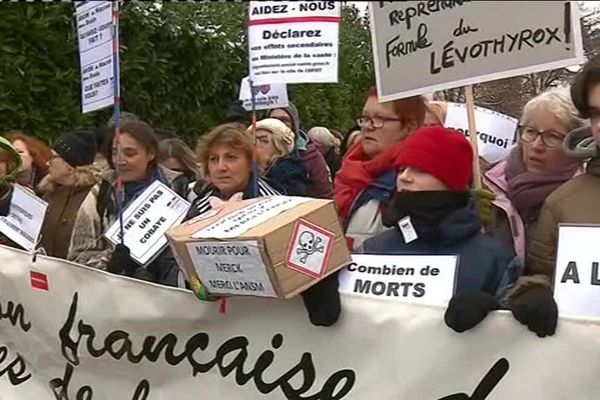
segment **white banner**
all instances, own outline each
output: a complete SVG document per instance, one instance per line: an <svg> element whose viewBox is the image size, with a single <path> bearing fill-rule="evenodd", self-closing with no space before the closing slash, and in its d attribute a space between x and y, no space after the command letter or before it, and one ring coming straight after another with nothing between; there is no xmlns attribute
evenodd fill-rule
<svg viewBox="0 0 600 400"><path fill-rule="evenodd" d="M515 134L518 123L518 120L509 116L485 108L475 107L475 116L477 132L479 156L489 163L494 163L507 157L514 144ZM446 127L455 129L469 137L467 109L465 104L448 102L447 105L447 114L445 122Z"/></svg>
<svg viewBox="0 0 600 400"><path fill-rule="evenodd" d="M252 89L255 93L255 110L261 110L288 107L288 102L287 85L279 83L280 84L265 84L253 87ZM252 97L251 86L249 81L249 77L245 77L241 82L239 98L242 102L243 107L248 111L252 111Z"/></svg>
<svg viewBox="0 0 600 400"><path fill-rule="evenodd" d="M137 197L123 212L124 244L129 248L132 259L143 266L151 262L167 245L167 238L165 234L170 228L180 223L188 211L190 204L179 196L171 189L159 181L155 181ZM117 220L106 232L105 237L115 245L121 242L120 237L120 224Z"/></svg>
<svg viewBox="0 0 600 400"><path fill-rule="evenodd" d="M75 13L77 28L81 73L82 112L86 113L110 106L114 104L114 77L113 54L113 22L112 1L82 1L75 4L76 13Z"/></svg>
<svg viewBox="0 0 600 400"><path fill-rule="evenodd" d="M374 1L370 3L371 17L371 26L377 85L380 101L387 101L466 85L579 64L584 60L577 2L560 1Z"/></svg>
<svg viewBox="0 0 600 400"><path fill-rule="evenodd" d="M580 317L600 318L600 225L593 226L561 225L559 229L559 236L554 289L555 296L561 315Z"/></svg>
<svg viewBox="0 0 600 400"><path fill-rule="evenodd" d="M353 263L339 273L340 292L378 298L393 299L415 304L422 304L440 306L446 306L453 295L456 281L457 256L431 256L413 255L397 256L356 254L352 256Z"/></svg>
<svg viewBox="0 0 600 400"><path fill-rule="evenodd" d="M251 1L249 8L248 35L249 51L249 69L254 85L283 83L338 82L338 39L341 16L341 3L336 1Z"/></svg>
<svg viewBox="0 0 600 400"><path fill-rule="evenodd" d="M9 215L5 217L0 217L0 231L13 241L26 250L30 251L36 248L41 229L44 221L48 204L44 201L21 186L15 183L11 200Z"/></svg>
<svg viewBox="0 0 600 400"><path fill-rule="evenodd" d="M539 339L504 312L493 313L474 330L459 335L443 325L443 308L402 304L397 302L343 294L341 319L332 328L312 327L300 299L287 300L230 297L227 314L219 314L219 302L201 302L187 291L160 286L40 256L34 264L27 253L2 247L0 253L0 388L2 400L101 399L168 400L189 398L263 400L270 399L325 400L376 399L470 400L596 400L600 391L599 320L560 320L555 337Z"/></svg>

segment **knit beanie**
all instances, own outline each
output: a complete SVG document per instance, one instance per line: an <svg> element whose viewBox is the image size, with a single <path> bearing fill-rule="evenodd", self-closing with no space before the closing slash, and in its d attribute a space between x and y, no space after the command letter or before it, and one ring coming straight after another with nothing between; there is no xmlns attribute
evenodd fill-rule
<svg viewBox="0 0 600 400"><path fill-rule="evenodd" d="M256 130L265 130L271 133L271 137L273 141L277 141L284 144L284 147L289 155L293 151L295 142L294 141L294 133L281 121L277 119L271 118L266 118L256 123ZM251 132L252 128L251 126L248 130L248 132Z"/></svg>
<svg viewBox="0 0 600 400"><path fill-rule="evenodd" d="M400 167L414 167L434 176L442 182L452 191L466 191L472 179L473 159L473 150L467 139L457 131L439 126L431 126L420 129L406 139L396 164Z"/></svg>
<svg viewBox="0 0 600 400"><path fill-rule="evenodd" d="M52 147L55 152L72 167L75 167L89 165L94 162L96 151L96 135L94 131L90 130L84 131L77 131L65 134L54 142Z"/></svg>

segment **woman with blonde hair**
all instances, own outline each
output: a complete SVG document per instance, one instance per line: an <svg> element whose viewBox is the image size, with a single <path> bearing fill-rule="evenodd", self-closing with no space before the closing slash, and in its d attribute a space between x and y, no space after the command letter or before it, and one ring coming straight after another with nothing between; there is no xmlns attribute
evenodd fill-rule
<svg viewBox="0 0 600 400"><path fill-rule="evenodd" d="M295 134L282 121L272 118L268 118L257 122L255 136L257 159L262 176L268 180L275 188L288 195L295 196L313 196L310 180L303 160L298 157L295 152ZM251 134L253 128L249 128L246 133Z"/></svg>
<svg viewBox="0 0 600 400"><path fill-rule="evenodd" d="M567 89L555 88L542 93L531 100L525 105L518 128L519 142L506 159L492 167L484 174L484 184L497 196L493 202L492 217L486 231L513 247L520 260L524 262L529 239L536 226L541 208L546 198L560 186L582 172L582 161L568 159L562 144L569 132L582 126L583 122L578 116Z"/></svg>

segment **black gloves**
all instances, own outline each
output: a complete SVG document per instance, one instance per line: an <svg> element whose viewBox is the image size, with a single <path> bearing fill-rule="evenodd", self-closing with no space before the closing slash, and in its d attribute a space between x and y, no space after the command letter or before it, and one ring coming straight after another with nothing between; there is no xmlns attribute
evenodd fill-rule
<svg viewBox="0 0 600 400"><path fill-rule="evenodd" d="M340 296L338 290L338 274L334 273L311 287L302 293L303 301L309 315L311 323L316 326L331 326L338 320L341 310Z"/></svg>
<svg viewBox="0 0 600 400"><path fill-rule="evenodd" d="M460 333L473 328L485 318L489 312L499 308L498 302L493 295L483 292L475 292L453 297L450 301L444 317L446 325L455 331Z"/></svg>
<svg viewBox="0 0 600 400"><path fill-rule="evenodd" d="M534 287L525 291L511 302L510 309L516 319L523 324L527 326L529 330L536 333L538 337L552 336L556 331L558 312L557 306L554 300L552 292L549 288L538 287Z"/></svg>
<svg viewBox="0 0 600 400"><path fill-rule="evenodd" d="M136 270L137 266L135 262L131 259L130 254L129 248L122 244L118 244L115 249L108 264L107 269L110 273L121 274L124 272L126 276L132 276Z"/></svg>

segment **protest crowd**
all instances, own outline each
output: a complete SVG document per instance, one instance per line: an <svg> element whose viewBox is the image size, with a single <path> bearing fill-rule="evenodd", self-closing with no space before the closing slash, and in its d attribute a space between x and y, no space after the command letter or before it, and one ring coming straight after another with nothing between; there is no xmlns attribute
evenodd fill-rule
<svg viewBox="0 0 600 400"><path fill-rule="evenodd" d="M442 108L420 96L379 103L374 87L365 93L365 103L356 121L361 133L351 132L345 137L332 128L317 126L305 131L295 105L266 111L253 127L250 114L234 101L222 124L199 138L195 152L182 139L162 138L142 118L130 113L122 113L119 160L111 120L105 126L65 133L50 146L35 137L18 131L6 132L0 165L3 176L3 214L9 213L13 181L49 203L41 231L40 246L46 254L121 275L170 286L187 287L171 249L167 248L148 265L142 267L133 261L125 244L113 245L102 235L119 217L119 205L116 196L117 169L121 175L125 207L156 180L163 183L191 202L186 221L211 211L216 200L227 201L282 195L333 199L351 252L362 254L414 255L459 254L457 286L445 314L445 323L459 333L475 327L491 310L510 309L515 318L541 337L555 333L558 313L552 290L557 244L557 231L559 223L600 223L598 207L600 200L600 58L592 59L582 68L570 88L556 88L540 94L525 105L517 129L518 141L507 157L483 170L483 188L473 187L473 149L463 134L444 127ZM313 324L327 326L334 324L342 311L335 272L301 294ZM415 237L410 238L402 223L408 216ZM2 245L19 246L2 234Z"/></svg>

